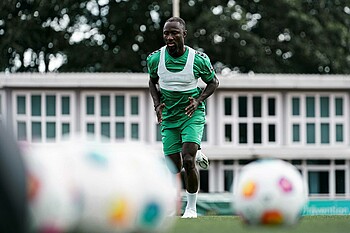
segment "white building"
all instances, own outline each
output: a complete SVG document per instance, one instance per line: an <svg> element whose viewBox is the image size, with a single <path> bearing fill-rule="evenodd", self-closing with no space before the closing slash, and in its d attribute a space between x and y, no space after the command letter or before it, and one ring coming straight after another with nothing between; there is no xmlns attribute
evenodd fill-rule
<svg viewBox="0 0 350 233"><path fill-rule="evenodd" d="M201 192L219 193L231 190L233 179L241 167L252 159L262 157L278 157L289 161L298 167L308 183L311 198L341 199L350 197L350 76L300 75L260 74L258 75L237 75L219 76L220 85L216 93L207 100L207 122L203 139L203 151L211 160L210 171L200 170L201 180ZM98 140L101 134L110 138L111 142L139 140L144 141L161 149L160 136L152 101L148 91L148 75L136 73L88 73L26 74L0 74L0 120L12 128L18 140L33 143L53 143L61 140L63 134L79 132L94 134Z"/></svg>

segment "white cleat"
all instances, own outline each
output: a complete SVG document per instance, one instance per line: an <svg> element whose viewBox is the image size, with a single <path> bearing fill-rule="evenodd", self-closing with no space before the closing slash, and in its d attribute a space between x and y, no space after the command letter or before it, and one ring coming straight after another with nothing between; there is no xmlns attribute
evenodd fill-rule
<svg viewBox="0 0 350 233"><path fill-rule="evenodd" d="M198 150L196 156L196 161L198 164L202 169L207 169L205 170L209 169L209 160L206 155L205 155L200 151L202 150Z"/></svg>
<svg viewBox="0 0 350 233"><path fill-rule="evenodd" d="M196 210L190 209L191 208L186 208L184 213L182 217L180 218L197 218L197 214Z"/></svg>

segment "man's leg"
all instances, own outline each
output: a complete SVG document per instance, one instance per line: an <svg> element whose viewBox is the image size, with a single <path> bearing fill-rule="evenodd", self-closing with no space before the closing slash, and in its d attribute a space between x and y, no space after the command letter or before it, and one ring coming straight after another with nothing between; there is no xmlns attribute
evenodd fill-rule
<svg viewBox="0 0 350 233"><path fill-rule="evenodd" d="M183 218L195 218L197 217L196 206L197 196L199 185L199 179L198 170L196 169L195 162L195 157L197 152L198 146L196 143L184 142L182 148L183 166L185 170L185 182L187 198L187 202L185 212L183 216Z"/></svg>

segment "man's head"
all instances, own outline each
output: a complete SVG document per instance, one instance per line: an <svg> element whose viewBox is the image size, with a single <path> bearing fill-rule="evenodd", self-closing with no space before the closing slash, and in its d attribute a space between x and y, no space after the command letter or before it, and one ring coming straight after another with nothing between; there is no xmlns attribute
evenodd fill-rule
<svg viewBox="0 0 350 233"><path fill-rule="evenodd" d="M184 40L187 34L185 21L182 19L178 17L170 17L166 22L163 28L163 37L168 50L169 54L175 57L181 56L185 51L184 44Z"/></svg>

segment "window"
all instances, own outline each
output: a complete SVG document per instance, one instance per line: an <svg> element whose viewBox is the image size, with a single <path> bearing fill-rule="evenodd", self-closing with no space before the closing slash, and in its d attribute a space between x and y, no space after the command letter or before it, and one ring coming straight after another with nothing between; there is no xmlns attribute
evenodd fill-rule
<svg viewBox="0 0 350 233"><path fill-rule="evenodd" d="M143 120L144 106L140 103L144 98L144 94L136 92L109 92L83 92L81 97L83 109L82 110L82 118L81 127L82 131L94 135L97 139L102 137L108 140L116 141L135 140L141 140L143 136L144 127L141 127Z"/></svg>
<svg viewBox="0 0 350 233"><path fill-rule="evenodd" d="M288 95L289 104L288 107L288 127L290 130L288 134L288 140L290 144L299 145L342 145L346 144L346 137L344 129L346 128L348 123L345 108L346 94L320 93L302 93L298 94L292 94Z"/></svg>
<svg viewBox="0 0 350 233"><path fill-rule="evenodd" d="M69 92L51 91L53 92L37 92L15 91L13 94L14 118L15 126L15 132L19 141L38 142L56 142L61 140L64 135L69 134L74 127L74 110L72 107L74 97L73 93Z"/></svg>
<svg viewBox="0 0 350 233"><path fill-rule="evenodd" d="M347 187L349 183L349 179L348 175L350 161L342 160L322 159L324 160L304 160L303 166L305 171L308 178L307 180L308 182L309 193L311 197L328 197L332 198L337 197L344 197L346 194ZM329 156L332 157L332 155Z"/></svg>
<svg viewBox="0 0 350 233"><path fill-rule="evenodd" d="M309 171L308 175L309 193L312 194L329 194L329 172L327 171Z"/></svg>
<svg viewBox="0 0 350 233"><path fill-rule="evenodd" d="M238 93L230 94L220 93L219 96L220 102L219 106L222 110L222 114L220 114L218 122L222 122L219 132L220 136L220 142L225 145L253 145L257 146L261 145L278 145L280 139L279 135L280 123L280 110L278 107L282 97L276 93Z"/></svg>

